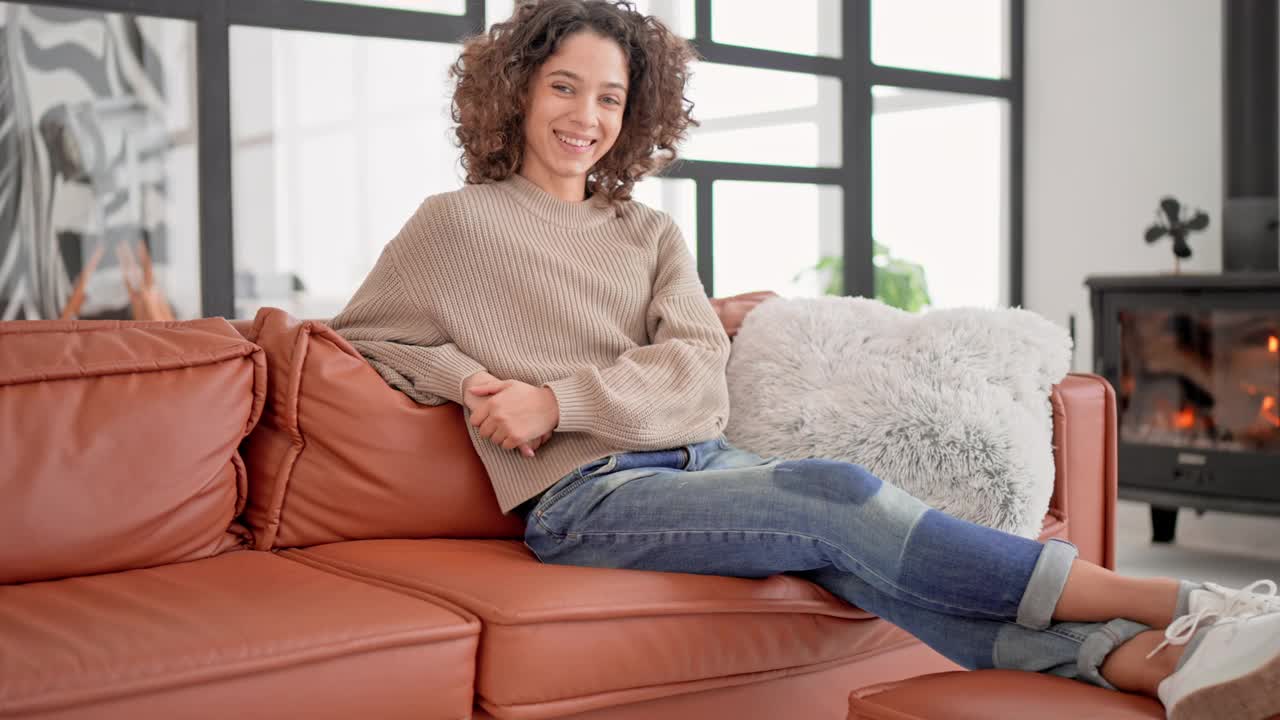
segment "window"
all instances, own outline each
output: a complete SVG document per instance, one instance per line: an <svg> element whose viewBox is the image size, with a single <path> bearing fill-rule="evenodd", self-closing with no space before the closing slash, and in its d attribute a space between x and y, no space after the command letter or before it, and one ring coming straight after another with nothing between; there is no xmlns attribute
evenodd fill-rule
<svg viewBox="0 0 1280 720"><path fill-rule="evenodd" d="M1009 34L1009 0L871 0L872 61L878 65L989 78L1008 78L1010 49Z"/></svg>
<svg viewBox="0 0 1280 720"><path fill-rule="evenodd" d="M873 119L873 236L880 251L873 258L881 277L891 262L898 271L920 274L925 284L910 294L909 308L967 306L994 307L1008 303L1008 282L1002 270L1008 263L1008 201L1007 148L1008 103L1006 99L878 86L873 89L875 115ZM876 292L883 301L899 301L901 279L888 277Z"/></svg>
<svg viewBox="0 0 1280 720"><path fill-rule="evenodd" d="M839 272L842 256L841 191L839 187L792 183L717 181L714 185L715 215L715 284L718 294L726 296L766 288L787 296L814 297L829 293L841 280Z"/></svg>
<svg viewBox="0 0 1280 720"><path fill-rule="evenodd" d="M458 45L233 26L231 36L232 141L236 296L236 316L251 317L261 305L282 307L299 317L330 317L344 306L385 247L426 196L455 189L463 183L458 151L451 140L446 69L458 53Z"/></svg>
<svg viewBox="0 0 1280 720"><path fill-rule="evenodd" d="M713 28L712 39L719 43L808 55L841 57L841 0L789 0L782 12L775 0L713 0L712 7Z"/></svg>
<svg viewBox="0 0 1280 720"><path fill-rule="evenodd" d="M636 186L636 199L672 214L698 264L699 277L713 295L768 288L786 295L847 294L874 296L905 309L1021 303L1022 43L1025 0L638 0L635 5L691 40L700 56L687 91L701 126L691 130L679 162ZM157 0L76 0L74 11L62 0L0 3L0 25L32 7L49 16L132 12L141 6L167 17L141 19L144 74L164 79L164 191L136 194L151 223L162 216L164 230L147 231L161 280L180 314L248 315L263 304L282 305L303 316L326 316L340 308L389 240L426 195L459 187L462 177L450 131L448 69L463 39L511 16L514 0L225 0L166 4ZM16 214L1 207L0 316L30 311L33 280L18 281L3 251L16 246L4 235ZM73 199L86 188L65 181L55 186L53 226L70 229L78 211L82 240L95 232ZM76 261L68 260L66 276L38 292L65 299ZM106 291L96 291L92 311L112 312Z"/></svg>
<svg viewBox="0 0 1280 720"><path fill-rule="evenodd" d="M815 167L820 166L835 167L841 165L840 128L840 83L835 77L710 63L696 63L688 92L695 103L694 117L702 124L693 130L681 152L684 157L695 159Z"/></svg>
<svg viewBox="0 0 1280 720"><path fill-rule="evenodd" d="M718 295L768 288L784 295L863 294L911 311L955 305L992 306L1020 302L1020 230L1013 221L1021 200L1014 146L1022 92L1016 82L1014 12L1021 12L1021 0L870 0L846 3L803 0L785 6L752 0L711 0L707 31L696 38L705 61L696 65L689 93L702 126L693 131L679 163L667 175L695 179L701 199L698 207L714 219L701 224L701 246L713 251L700 265L704 283Z"/></svg>

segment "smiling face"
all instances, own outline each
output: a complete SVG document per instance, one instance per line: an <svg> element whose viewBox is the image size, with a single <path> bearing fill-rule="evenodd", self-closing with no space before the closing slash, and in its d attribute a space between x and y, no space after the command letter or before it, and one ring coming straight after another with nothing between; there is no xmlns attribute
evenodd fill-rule
<svg viewBox="0 0 1280 720"><path fill-rule="evenodd" d="M519 173L556 197L570 201L581 201L585 196L586 179L591 169L614 145L621 129L627 94L628 67L625 55L616 42L584 30L565 38L556 52L545 61L530 81L524 124L525 151Z"/></svg>

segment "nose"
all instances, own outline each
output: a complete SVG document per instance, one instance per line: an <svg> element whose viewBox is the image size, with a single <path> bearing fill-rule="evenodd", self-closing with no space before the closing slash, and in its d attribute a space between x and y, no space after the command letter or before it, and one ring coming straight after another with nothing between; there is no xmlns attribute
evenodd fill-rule
<svg viewBox="0 0 1280 720"><path fill-rule="evenodd" d="M567 120L584 130L595 128L598 123L597 109L593 99L584 94L575 98Z"/></svg>

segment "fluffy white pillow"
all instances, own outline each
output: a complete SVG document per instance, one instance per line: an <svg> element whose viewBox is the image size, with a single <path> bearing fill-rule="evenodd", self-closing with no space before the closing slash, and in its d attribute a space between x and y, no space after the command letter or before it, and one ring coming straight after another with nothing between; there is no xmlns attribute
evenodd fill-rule
<svg viewBox="0 0 1280 720"><path fill-rule="evenodd" d="M733 445L767 457L836 459L856 463L950 515L1027 537L1038 536L1053 488L1051 389L1069 371L1070 339L1065 331L1037 314L1019 309L948 309L913 315L865 298L826 297L814 299L777 299L766 301L749 314L734 343L727 371L732 413L726 433Z"/></svg>

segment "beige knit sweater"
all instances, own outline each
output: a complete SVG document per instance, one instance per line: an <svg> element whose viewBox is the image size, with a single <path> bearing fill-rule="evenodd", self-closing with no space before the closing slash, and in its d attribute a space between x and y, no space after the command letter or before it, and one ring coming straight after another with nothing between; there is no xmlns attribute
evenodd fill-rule
<svg viewBox="0 0 1280 720"><path fill-rule="evenodd" d="M727 423L729 407L725 371L731 345L704 291L682 237L670 217L633 201L621 204L619 211L590 202L567 203L517 174L499 183L472 186L428 198L383 252L374 269L332 326L364 355L389 384L423 404L462 403L462 381L482 369L498 377L551 388L559 403L560 420L553 437L530 458L495 445L467 426L504 512L535 496L580 465L623 451L666 449L718 437Z"/></svg>

